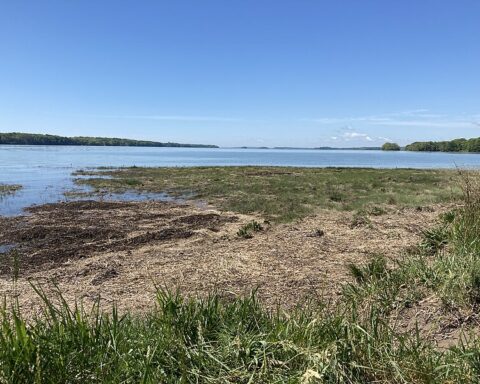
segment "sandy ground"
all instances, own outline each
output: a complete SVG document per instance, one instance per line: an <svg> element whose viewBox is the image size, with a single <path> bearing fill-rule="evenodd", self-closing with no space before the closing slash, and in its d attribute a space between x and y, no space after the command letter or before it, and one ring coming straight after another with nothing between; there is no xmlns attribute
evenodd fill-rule
<svg viewBox="0 0 480 384"><path fill-rule="evenodd" d="M421 230L433 224L444 207L436 206L421 210L411 209L391 210L382 216L370 216L371 224L352 225L352 213L326 210L295 223L270 226L257 217L217 211L213 209L156 202L118 203L89 201L48 205L32 209L30 215L12 218L0 218L0 244L16 244L16 263L11 252L0 255L0 292L8 298L16 297L26 313L37 313L40 299L33 291L29 282L45 286L48 293L55 282L68 301L80 300L87 305L97 299L108 308L113 302L122 310L144 311L154 305L155 285L191 295L205 295L214 290L225 296L244 294L256 288L260 298L266 305L290 307L312 297L335 299L342 284L349 280L347 264L366 262L374 253L381 253L391 258L397 257L408 247L418 243ZM254 219L263 223L263 231L255 233L252 239L240 239L236 233L241 226Z"/></svg>

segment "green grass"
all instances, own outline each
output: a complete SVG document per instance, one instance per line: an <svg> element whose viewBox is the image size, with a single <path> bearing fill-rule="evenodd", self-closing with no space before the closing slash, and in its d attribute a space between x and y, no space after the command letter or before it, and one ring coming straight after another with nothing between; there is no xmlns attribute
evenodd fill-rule
<svg viewBox="0 0 480 384"><path fill-rule="evenodd" d="M247 239L253 237L253 233L258 232L263 230L263 226L256 221L254 220L244 225L238 230L237 235L239 237Z"/></svg>
<svg viewBox="0 0 480 384"><path fill-rule="evenodd" d="M455 210L441 215L437 224L423 232L423 239L414 251L406 254L404 258L395 261L395 268L388 269L384 256L377 257L363 270L355 266L351 267L355 277L368 276L361 279L362 284L346 286L346 293L358 306L363 302L383 303L384 311L388 312L402 305L408 305L427 297L439 299L447 311L458 311L471 315L477 312L480 301L480 185L477 177L467 176L463 180L464 192L463 204Z"/></svg>
<svg viewBox="0 0 480 384"><path fill-rule="evenodd" d="M22 188L22 186L20 185L16 185L0 184L0 197L4 195L6 195L14 193Z"/></svg>
<svg viewBox="0 0 480 384"><path fill-rule="evenodd" d="M286 222L307 216L319 208L346 210L361 210L373 206L378 206L378 213L387 205L404 206L422 206L434 203L448 201L461 195L456 173L452 171L398 169L392 170L321 168L255 167L206 167L184 168L135 168L111 169L96 171L84 171L80 173L92 175L92 179L78 179L76 183L92 185L96 190L123 191L131 189L152 192L167 192L177 196L186 195L210 202L221 209L244 213L257 213L263 215L266 219L278 222ZM114 176L111 179L94 178L98 174Z"/></svg>
<svg viewBox="0 0 480 384"><path fill-rule="evenodd" d="M108 314L103 313L96 307L88 311L79 306L70 309L64 302L56 306L39 290L44 300L44 314L28 324L17 309L4 309L0 314L0 381L7 383L274 383L407 383L475 382L480 370L480 349L476 342L443 352L437 350L414 334L401 335L389 326L379 309L373 306L359 314L356 309L331 311L315 305L288 313L264 310L254 295L225 303L216 295L201 300L185 299L178 295L163 291L158 292L155 310L143 316L129 314L121 315L115 310Z"/></svg>

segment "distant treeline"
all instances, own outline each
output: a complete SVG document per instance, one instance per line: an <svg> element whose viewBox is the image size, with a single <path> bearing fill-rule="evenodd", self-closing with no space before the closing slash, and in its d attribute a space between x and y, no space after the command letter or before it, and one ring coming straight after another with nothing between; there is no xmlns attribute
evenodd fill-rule
<svg viewBox="0 0 480 384"><path fill-rule="evenodd" d="M413 151L418 151L441 152L475 152L480 153L480 138L476 138L468 139L461 138L456 140L433 142L434 141L422 142L415 142L406 146L404 150Z"/></svg>
<svg viewBox="0 0 480 384"><path fill-rule="evenodd" d="M84 146L124 146L147 147L183 147L206 148L219 148L214 145L193 144L167 143L148 141L116 138L94 137L67 137L44 134L17 133L0 133L0 144L23 145L61 145Z"/></svg>

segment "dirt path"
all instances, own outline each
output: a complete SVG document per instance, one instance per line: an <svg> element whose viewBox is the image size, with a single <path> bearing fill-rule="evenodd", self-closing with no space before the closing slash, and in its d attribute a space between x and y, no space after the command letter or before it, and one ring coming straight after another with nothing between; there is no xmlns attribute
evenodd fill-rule
<svg viewBox="0 0 480 384"><path fill-rule="evenodd" d="M215 289L223 295L242 294L258 287L259 297L268 305L292 306L309 297L335 298L342 283L348 281L347 264L365 262L372 254L381 253L394 259L408 246L418 243L421 229L433 224L442 207L436 206L426 210L410 209L391 211L379 216L370 216L370 223L353 225L352 213L325 210L296 223L271 226L265 223L263 231L256 233L252 239L241 239L236 234L239 228L257 217L197 208L190 205L178 205L156 202L118 203L89 201L47 205L33 209L31 215L13 218L0 218L0 245L17 243L18 272L13 264L12 252L0 255L0 291L8 297L18 296L19 302L26 311L35 312L38 307L38 299L27 282L31 280L39 284L54 281L68 300L81 299L87 304L100 297L103 304L108 305L114 302L122 309L145 310L154 304L155 284L186 293L205 295ZM12 277L16 273L18 277L14 284Z"/></svg>

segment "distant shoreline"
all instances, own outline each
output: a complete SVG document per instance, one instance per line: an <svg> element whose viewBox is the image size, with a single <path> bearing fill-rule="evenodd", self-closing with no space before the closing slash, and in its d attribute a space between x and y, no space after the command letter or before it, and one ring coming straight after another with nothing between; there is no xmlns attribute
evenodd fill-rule
<svg viewBox="0 0 480 384"><path fill-rule="evenodd" d="M252 149L275 150L381 150L381 147L343 147L338 148L334 147L257 147L243 146L238 147L223 147L226 149Z"/></svg>
<svg viewBox="0 0 480 384"><path fill-rule="evenodd" d="M215 145L201 144L189 144L166 142L167 143L153 141L137 140L118 138L94 137L68 137L44 134L34 134L26 133L12 132L10 133L0 133L0 145L40 145L63 146L104 146L127 147L169 147L192 148L219 148Z"/></svg>
<svg viewBox="0 0 480 384"><path fill-rule="evenodd" d="M328 146L314 147L300 147L278 146L271 147L265 146L244 146L224 147L208 144L196 144L169 142L161 142L120 138L79 136L70 137L46 134L37 134L16 132L0 133L0 145L37 146L63 146L126 147L144 147L177 148L223 149L246 150L301 150L324 151L391 151L424 152L430 153L437 152L464 154L476 154L480 153L480 138L465 139L463 138L450 141L426 142L415 142L402 147L394 143L386 143L382 146L362 147L332 147ZM389 144L397 147L393 149L384 147Z"/></svg>

